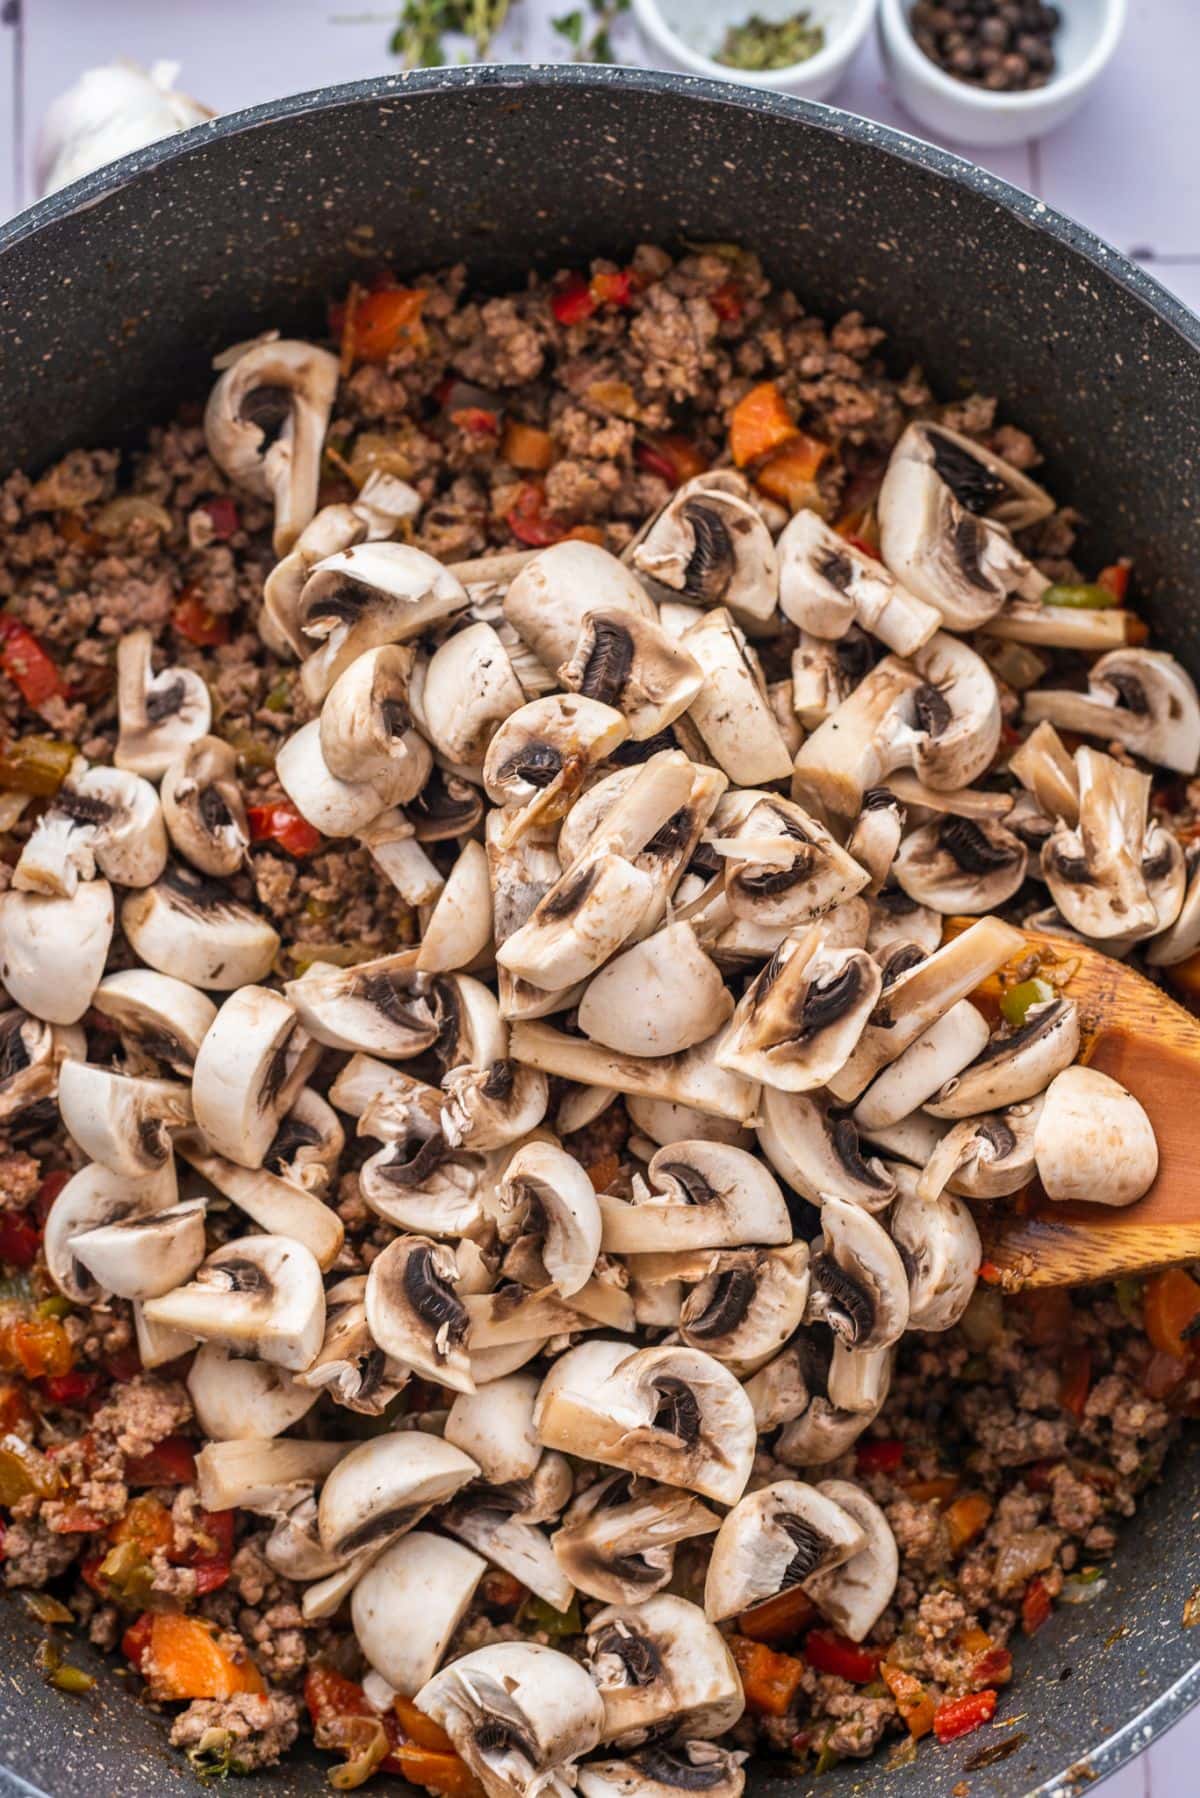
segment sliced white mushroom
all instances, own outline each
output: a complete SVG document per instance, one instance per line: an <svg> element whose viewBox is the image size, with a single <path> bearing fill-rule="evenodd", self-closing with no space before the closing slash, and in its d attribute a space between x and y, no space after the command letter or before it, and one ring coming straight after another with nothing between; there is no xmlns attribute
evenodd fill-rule
<svg viewBox="0 0 1200 1798"><path fill-rule="evenodd" d="M212 1151L249 1169L260 1167L284 1116L319 1058L320 1047L307 1036L292 1005L274 990L254 985L242 987L223 1002L199 1050L194 1069L192 1089L196 1121Z"/></svg>
<svg viewBox="0 0 1200 1798"><path fill-rule="evenodd" d="M725 1039L722 1030L679 1056L655 1058L626 1056L535 1021L516 1021L512 1028L509 1051L514 1060L573 1081L680 1104L742 1125L754 1115L760 1086L719 1066L714 1057Z"/></svg>
<svg viewBox="0 0 1200 1798"><path fill-rule="evenodd" d="M704 1612L713 1623L727 1619L848 1560L865 1546L865 1533L842 1506L813 1486L791 1480L773 1482L742 1498L725 1517L712 1547L704 1589Z"/></svg>
<svg viewBox="0 0 1200 1798"><path fill-rule="evenodd" d="M311 1087L303 1087L282 1117L262 1163L268 1171L319 1196L325 1195L336 1173L345 1144L343 1128L332 1106Z"/></svg>
<svg viewBox="0 0 1200 1798"><path fill-rule="evenodd" d="M367 849L378 868L396 888L407 903L415 907L433 905L443 888L444 878L416 837L415 826L400 809L392 808L380 814L356 834L357 840Z"/></svg>
<svg viewBox="0 0 1200 1798"><path fill-rule="evenodd" d="M192 1281L165 1295L147 1301L145 1311L150 1321L185 1330L203 1341L213 1341L254 1355L295 1372L305 1369L317 1355L324 1331L324 1293L318 1261L304 1245L281 1236L266 1234L237 1239L215 1250L201 1265Z"/></svg>
<svg viewBox="0 0 1200 1798"><path fill-rule="evenodd" d="M234 347L217 361L222 373L210 393L204 420L206 444L216 464L237 486L275 503L274 547L277 555L285 555L315 513L324 438L338 383L337 357L307 342L268 336Z"/></svg>
<svg viewBox="0 0 1200 1798"><path fill-rule="evenodd" d="M528 559L510 581L503 602L504 617L552 674L571 656L587 613L592 610L625 612L653 621L656 611L641 582L617 558L597 546L574 540L550 546Z"/></svg>
<svg viewBox="0 0 1200 1798"><path fill-rule="evenodd" d="M1020 932L997 917L982 918L931 955L899 974L887 987L878 1006L845 1063L828 1079L829 1091L841 1104L857 1099L880 1070L898 1058L919 1036L991 974L1025 949L1025 939Z"/></svg>
<svg viewBox="0 0 1200 1798"><path fill-rule="evenodd" d="M602 1223L599 1205L589 1176L577 1160L552 1143L533 1141L521 1146L508 1161L497 1190L497 1220L501 1242L533 1239L546 1277L560 1297L571 1298L591 1278L601 1246Z"/></svg>
<svg viewBox="0 0 1200 1798"><path fill-rule="evenodd" d="M918 903L945 914L979 914L1000 907L1015 895L1025 877L1028 857L1024 843L1001 823L948 814L913 831L903 842L893 864L892 877Z"/></svg>
<svg viewBox="0 0 1200 1798"><path fill-rule="evenodd" d="M603 1249L612 1254L662 1252L788 1243L792 1236L790 1216L778 1183L760 1160L740 1147L704 1140L684 1140L661 1148L650 1161L648 1171L649 1189L643 1183L630 1201L608 1194L599 1194Z"/></svg>
<svg viewBox="0 0 1200 1798"><path fill-rule="evenodd" d="M313 1489L346 1454L351 1445L345 1442L260 1437L208 1442L196 1457L196 1488L202 1506L210 1511L240 1508L271 1516L286 1512Z"/></svg>
<svg viewBox="0 0 1200 1798"><path fill-rule="evenodd" d="M455 1749L482 1784L489 1798L526 1798L541 1793L566 1798L574 1779L574 1762L600 1741L604 1715L604 1702L584 1667L564 1653L531 1642L509 1641L470 1651L436 1674L417 1694L416 1704L449 1735Z"/></svg>
<svg viewBox="0 0 1200 1798"><path fill-rule="evenodd" d="M64 1039L68 1034L16 1008L0 1011L0 1123L11 1128L15 1121L53 1100L56 1093L60 1066L71 1046Z"/></svg>
<svg viewBox="0 0 1200 1798"><path fill-rule="evenodd" d="M920 905L895 885L887 885L866 901L869 909L867 947L873 953L896 946L913 944L928 956L941 945L943 932L943 920L940 914Z"/></svg>
<svg viewBox="0 0 1200 1798"><path fill-rule="evenodd" d="M916 1189L918 1197L926 1201L938 1197L949 1184L960 1194L978 1198L1002 1197L1021 1190L1034 1175L1036 1127L1045 1102L1043 1095L1011 1106L954 1123L938 1143L920 1175Z"/></svg>
<svg viewBox="0 0 1200 1798"><path fill-rule="evenodd" d="M664 730L693 704L703 681L699 662L655 622L634 612L609 609L588 611L581 621L580 634L571 654L556 671L561 686L617 708L627 718L631 737L640 742Z"/></svg>
<svg viewBox="0 0 1200 1798"><path fill-rule="evenodd" d="M750 1130L729 1120L716 1117L683 1104L630 1093L625 1102L631 1122L653 1144L663 1146L687 1140L719 1142L744 1149L753 1147L754 1137Z"/></svg>
<svg viewBox="0 0 1200 1798"><path fill-rule="evenodd" d="M505 821L504 843L516 840L526 829L548 826L561 817L579 791L589 769L608 757L628 736L628 722L618 710L580 694L552 694L527 703L511 714L490 739L482 768L487 797L496 805L514 809L514 815Z"/></svg>
<svg viewBox="0 0 1200 1798"><path fill-rule="evenodd" d="M440 1027L431 999L431 977L417 969L415 951L405 950L343 968L315 961L300 978L285 983L283 994L306 1032L319 1044L347 1051L362 1051L375 1056L402 1058L418 1055L435 1045Z"/></svg>
<svg viewBox="0 0 1200 1798"><path fill-rule="evenodd" d="M793 796L825 818L849 825L859 814L866 791L881 786L896 769L912 767L927 786L939 790L968 787L990 766L999 743L1001 720L999 696L994 677L984 660L959 639L940 631L908 661L889 655L867 674L843 703L809 736L796 757Z"/></svg>
<svg viewBox="0 0 1200 1798"><path fill-rule="evenodd" d="M679 1340L712 1355L740 1376L748 1375L779 1351L803 1322L809 1294L809 1253L807 1243L798 1241L777 1248L714 1251L704 1257L707 1265L682 1305L679 1322Z"/></svg>
<svg viewBox="0 0 1200 1798"><path fill-rule="evenodd" d="M892 453L877 503L882 558L907 589L937 609L950 629L967 631L986 623L1012 594L1036 601L1049 583L1014 545L1000 514L988 515L991 494L1003 493L1006 483L974 455L968 439L942 436L939 427L916 422L910 424ZM1029 509L1023 494L1000 506L1010 517L1024 517Z"/></svg>
<svg viewBox="0 0 1200 1798"><path fill-rule="evenodd" d="M58 1290L73 1303L90 1306L103 1302L104 1292L76 1255L74 1245L87 1233L127 1220L152 1216L175 1205L178 1195L173 1160L141 1179L115 1173L94 1162L75 1173L53 1200L43 1230L43 1252L48 1272Z"/></svg>
<svg viewBox="0 0 1200 1798"><path fill-rule="evenodd" d="M452 1149L441 1124L442 1093L397 1072L394 1086L386 1088L361 1111L359 1135L380 1137L386 1146L364 1163L359 1175L361 1195L372 1209L398 1227L436 1236L456 1237L479 1229L483 1219L483 1165L479 1156Z"/></svg>
<svg viewBox="0 0 1200 1798"><path fill-rule="evenodd" d="M826 640L800 629L791 662L792 705L798 721L805 732L815 731L848 697L873 666L875 658L871 639L854 625L836 640Z"/></svg>
<svg viewBox="0 0 1200 1798"><path fill-rule="evenodd" d="M807 509L796 512L777 541L780 572L779 603L783 614L803 630L823 639L840 639L853 623L874 635L900 656L912 655L942 626L941 612L904 588L879 561L839 536L814 510Z"/></svg>
<svg viewBox="0 0 1200 1798"><path fill-rule="evenodd" d="M322 1547L317 1532L317 1500L312 1489L301 1486L299 1492L278 1516L263 1548L263 1557L274 1571L296 1582L326 1581L330 1576L349 1569L351 1558L328 1554ZM309 1616L313 1587L309 1585L302 1601L305 1617ZM368 1556L363 1556L355 1564L355 1571L361 1573Z"/></svg>
<svg viewBox="0 0 1200 1798"><path fill-rule="evenodd" d="M467 593L451 570L420 550L399 543L367 542L333 554L319 562L304 585L297 609L297 622L304 639L314 647L302 667L301 676L305 692L313 704L323 699L339 676L363 653L383 645L411 642L440 621L467 607Z"/></svg>
<svg viewBox="0 0 1200 1798"><path fill-rule="evenodd" d="M681 1347L655 1347L629 1353L627 1345L608 1343L585 1344L569 1351L554 1364L539 1394L535 1422L544 1445L614 1466L730 1504L740 1497L750 1473L756 1442L753 1413L744 1391L731 1372L705 1352Z"/></svg>
<svg viewBox="0 0 1200 1798"><path fill-rule="evenodd" d="M889 1391L895 1356L894 1347L860 1350L849 1346L839 1337L834 1337L826 1377L828 1400L837 1412L864 1413L872 1419L881 1408Z"/></svg>
<svg viewBox="0 0 1200 1798"><path fill-rule="evenodd" d="M318 1394L327 1390L334 1402L363 1416L379 1416L407 1383L410 1373L408 1367L386 1355L374 1342L367 1323L365 1302L366 1276L356 1275L339 1281L326 1292L326 1314L324 1339L317 1357L297 1379L297 1384L309 1392L314 1403Z"/></svg>
<svg viewBox="0 0 1200 1798"><path fill-rule="evenodd" d="M556 1612L568 1611L576 1591L565 1569L555 1557L547 1532L530 1523L510 1515L506 1494L477 1489L464 1494L439 1514L441 1528L473 1547L490 1562L513 1576Z"/></svg>
<svg viewBox="0 0 1200 1798"><path fill-rule="evenodd" d="M0 980L11 999L25 1011L52 1024L69 1025L77 1023L87 1011L104 970L114 926L113 894L107 880L95 879L80 883L71 897L61 898L9 890L0 897ZM132 895L126 904L136 904L143 895Z"/></svg>
<svg viewBox="0 0 1200 1798"><path fill-rule="evenodd" d="M587 1595L611 1604L636 1604L662 1590L672 1578L677 1543L717 1531L719 1516L696 1498L673 1487L649 1483L623 1472L599 1477L575 1498L551 1540L554 1552L571 1582Z"/></svg>
<svg viewBox="0 0 1200 1798"><path fill-rule="evenodd" d="M342 1556L381 1546L418 1523L435 1506L442 1504L480 1472L477 1465L467 1454L438 1437L417 1429L374 1436L354 1444L323 1484L319 1500L318 1527L321 1543L328 1553Z"/></svg>
<svg viewBox="0 0 1200 1798"><path fill-rule="evenodd" d="M331 1267L342 1249L345 1230L337 1213L314 1191L279 1177L264 1168L248 1168L213 1153L199 1132L182 1132L176 1139L177 1152L202 1178L233 1203L261 1229L275 1236L289 1238L310 1252L323 1271Z"/></svg>
<svg viewBox="0 0 1200 1798"><path fill-rule="evenodd" d="M775 609L779 588L779 564L771 534L753 506L733 492L720 490L716 482L702 478L681 487L649 526L630 554L637 571L686 600L705 607L726 606L756 619L767 620Z"/></svg>
<svg viewBox="0 0 1200 1798"><path fill-rule="evenodd" d="M1049 819L1061 819L1072 829L1078 822L1079 792L1078 773L1073 759L1053 725L1043 720L1009 757L1008 767L1032 796Z"/></svg>
<svg viewBox="0 0 1200 1798"><path fill-rule="evenodd" d="M866 871L843 850L816 819L783 797L752 791L731 792L720 802L706 841L725 861L725 895L733 916L765 925L793 927L810 922L858 894L867 884Z"/></svg>
<svg viewBox="0 0 1200 1798"><path fill-rule="evenodd" d="M525 704L525 695L502 642L490 623L474 623L445 639L426 665L420 690L420 722L435 750L449 761L463 767L482 768L488 745L499 726Z"/></svg>
<svg viewBox="0 0 1200 1798"><path fill-rule="evenodd" d="M118 739L114 753L114 766L156 781L186 748L208 733L212 719L212 704L208 687L198 673L181 666L171 666L154 675L152 663L153 638L150 630L138 628L125 634L117 644Z"/></svg>
<svg viewBox="0 0 1200 1798"><path fill-rule="evenodd" d="M429 763L414 738L409 700L409 683L415 653L409 645L385 644L366 651L349 664L331 686L320 711L319 745L322 762L333 779L354 785L377 780L389 790L396 784L400 764L410 763L403 785L417 790L429 772Z"/></svg>
<svg viewBox="0 0 1200 1798"><path fill-rule="evenodd" d="M319 1394L300 1383L290 1372L267 1361L235 1354L219 1342L203 1342L192 1360L186 1383L198 1424L207 1438L221 1441L276 1437L293 1427L314 1407Z"/></svg>
<svg viewBox="0 0 1200 1798"><path fill-rule="evenodd" d="M1183 902L1186 880L1183 852L1173 834L1149 815L1151 777L1123 762L1087 747L1079 748L1075 760L1078 791L1078 825L1073 828L1060 819L1041 855L1041 872L1066 923L1091 940L1133 942L1174 924Z"/></svg>
<svg viewBox="0 0 1200 1798"><path fill-rule="evenodd" d="M487 951L493 937L492 905L487 853L479 842L466 841L426 920L416 962L422 971L447 972L473 965Z"/></svg>
<svg viewBox="0 0 1200 1798"><path fill-rule="evenodd" d="M432 766L432 755L423 737L412 728L404 732L398 745L401 751L372 776L346 781L333 774L323 755L320 719L314 719L295 732L281 747L276 757L275 772L280 784L304 819L324 835L333 837L352 836L362 832L382 811L413 800L425 785Z"/></svg>
<svg viewBox="0 0 1200 1798"><path fill-rule="evenodd" d="M445 1438L476 1461L487 1484L495 1486L527 1479L534 1474L543 1452L537 1440L533 1422L534 1407L540 1382L536 1375L516 1371L489 1383L483 1391L457 1394L450 1407L445 1426Z"/></svg>
<svg viewBox="0 0 1200 1798"><path fill-rule="evenodd" d="M1191 955L1200 944L1200 855L1193 847L1185 856L1186 885L1183 900L1174 923L1159 933L1145 945L1145 960L1153 967L1172 967Z"/></svg>
<svg viewBox="0 0 1200 1798"><path fill-rule="evenodd" d="M91 881L97 869L107 878L127 887L145 887L161 876L167 860L167 837L162 808L152 785L139 774L113 767L90 767L78 756L61 787L36 822L13 871L12 884L17 890L71 898L80 880Z"/></svg>
<svg viewBox="0 0 1200 1798"><path fill-rule="evenodd" d="M232 897L225 885L212 882L183 864L175 864L152 887L126 896L121 909L121 927L136 955L150 967L199 988L227 991L262 980L272 968L281 940L267 920Z"/></svg>
<svg viewBox="0 0 1200 1798"><path fill-rule="evenodd" d="M169 1161L172 1150L171 1130L185 1126L192 1120L192 1102L188 1087L177 1081L125 1075L109 1068L78 1060L66 1060L59 1071L58 1104L63 1126L86 1156L118 1174L141 1177L154 1173Z"/></svg>
<svg viewBox="0 0 1200 1798"><path fill-rule="evenodd" d="M810 1266L809 1317L827 1324L848 1346L860 1352L887 1347L898 1340L907 1326L909 1310L908 1281L903 1261L887 1230L871 1215L855 1205L830 1197L821 1206L822 1236L813 1248Z"/></svg>
<svg viewBox="0 0 1200 1798"><path fill-rule="evenodd" d="M484 1067L461 1065L449 1069L443 1078L444 1101L440 1117L446 1140L453 1146L479 1153L502 1148L521 1139L542 1124L549 1102L549 1086L543 1073L513 1059L501 1058Z"/></svg>
<svg viewBox="0 0 1200 1798"><path fill-rule="evenodd" d="M588 1762L579 1769L578 1788L585 1798L678 1798L682 1793L703 1792L710 1798L741 1798L745 1785L742 1751L723 1750L714 1743L700 1740L686 1742L671 1750L654 1743L622 1758Z"/></svg>
<svg viewBox="0 0 1200 1798"><path fill-rule="evenodd" d="M791 773L792 755L775 718L758 661L729 612L719 605L686 631L680 643L699 665L704 680L686 715L721 769L738 785L750 787L785 778Z"/></svg>
<svg viewBox="0 0 1200 1798"><path fill-rule="evenodd" d="M927 1109L912 1114L893 1125L877 1127L867 1134L870 1146L883 1152L885 1156L913 1167L923 1168L948 1128L945 1123L929 1115Z"/></svg>
<svg viewBox="0 0 1200 1798"><path fill-rule="evenodd" d="M356 1638L369 1664L398 1692L410 1697L420 1691L440 1665L453 1635L468 1608L488 1563L468 1548L427 1531L413 1531L392 1544L356 1581L351 1602L351 1617Z"/></svg>
<svg viewBox="0 0 1200 1798"><path fill-rule="evenodd" d="M811 1091L827 1083L850 1056L879 1000L882 978L878 965L864 949L826 949L818 927L787 937L739 1002L717 1058L720 1066L788 1092Z"/></svg>
<svg viewBox="0 0 1200 1798"><path fill-rule="evenodd" d="M875 1078L854 1109L853 1118L860 1131L867 1134L900 1122L959 1077L959 1073L984 1052L988 1041L988 1025L982 1014L969 1000L960 1000L941 1016Z"/></svg>
<svg viewBox="0 0 1200 1798"><path fill-rule="evenodd" d="M131 1305L134 1327L134 1340L142 1367L147 1371L152 1371L189 1353L198 1347L196 1339L185 1332L151 1324L145 1319L143 1303L135 1300Z"/></svg>
<svg viewBox="0 0 1200 1798"><path fill-rule="evenodd" d="M609 1606L592 1617L587 1634L588 1664L604 1704L602 1739L620 1746L634 1746L652 1736L657 1740L720 1737L737 1722L744 1708L742 1685L727 1642L698 1606L674 1594L658 1593L641 1604Z"/></svg>
<svg viewBox="0 0 1200 1798"><path fill-rule="evenodd" d="M1172 655L1142 648L1122 648L1101 657L1089 669L1087 693L1035 687L1024 696L1023 718L1032 723L1047 720L1056 727L1122 743L1127 749L1148 760L1187 775L1195 774L1200 757L1200 702L1192 678Z"/></svg>
<svg viewBox="0 0 1200 1798"><path fill-rule="evenodd" d="M85 1230L68 1240L69 1251L103 1291L130 1300L148 1300L170 1291L190 1278L205 1256L205 1200L198 1198L185 1201L148 1216L131 1216Z"/></svg>
<svg viewBox="0 0 1200 1798"><path fill-rule="evenodd" d="M386 1354L454 1391L473 1392L474 1386L465 1344L471 1320L456 1290L457 1267L450 1249L427 1238L410 1235L395 1238L370 1265L366 1295L367 1320L373 1339Z"/></svg>
<svg viewBox="0 0 1200 1798"><path fill-rule="evenodd" d="M899 1574L899 1555L893 1532L881 1508L858 1486L849 1481L836 1479L820 1482L816 1490L846 1513L863 1533L863 1547L837 1566L820 1570L807 1581L805 1589L823 1613L842 1634L860 1643L869 1633L891 1601Z"/></svg>
<svg viewBox="0 0 1200 1798"><path fill-rule="evenodd" d="M904 1263L909 1281L909 1328L925 1331L944 1331L957 1323L974 1292L983 1253L978 1230L967 1206L948 1190L931 1200L918 1197L915 1171L905 1168L895 1172L900 1191L889 1220L889 1231Z"/></svg>
<svg viewBox="0 0 1200 1798"><path fill-rule="evenodd" d="M1029 1007L1021 1025L991 1036L970 1064L944 1082L933 1095L921 1101L929 1113L938 1118L959 1118L1006 1107L1044 1091L1054 1077L1075 1061L1080 1045L1080 1017L1074 1001L1056 998Z"/></svg>
<svg viewBox="0 0 1200 1798"><path fill-rule="evenodd" d="M186 748L164 771L160 790L163 816L174 849L201 872L214 877L229 877L243 864L250 838L249 827L237 774L237 755L231 746L216 736L203 736Z"/></svg>
<svg viewBox="0 0 1200 1798"><path fill-rule="evenodd" d="M733 1002L718 969L702 949L690 924L681 923L668 926L617 955L591 980L577 1011L579 1026L589 1038L623 1054L657 1056L677 1054L706 1039L732 1016Z"/></svg>
<svg viewBox="0 0 1200 1798"><path fill-rule="evenodd" d="M834 1196L873 1212L884 1211L895 1197L895 1184L878 1158L862 1154L855 1118L831 1113L827 1100L819 1094L789 1093L765 1085L757 1131L759 1146L782 1180L812 1204L819 1205L825 1196Z"/></svg>
<svg viewBox="0 0 1200 1798"><path fill-rule="evenodd" d="M1038 1175L1049 1199L1060 1201L1080 1201L1117 1206L1129 1205L1148 1192L1158 1171L1158 1148L1153 1128L1141 1103L1117 1081L1093 1068L1075 1066L1060 1072L1049 1086L1034 1132L1034 1151Z"/></svg>

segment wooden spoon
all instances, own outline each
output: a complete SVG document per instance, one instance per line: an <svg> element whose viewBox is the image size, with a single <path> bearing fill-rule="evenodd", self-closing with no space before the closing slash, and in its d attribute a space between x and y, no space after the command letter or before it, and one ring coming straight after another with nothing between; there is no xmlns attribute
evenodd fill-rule
<svg viewBox="0 0 1200 1798"><path fill-rule="evenodd" d="M1145 1197L1124 1208L1049 1201L1037 1181L1012 1199L977 1205L974 1210L984 1244L983 1278L1008 1290L1099 1282L1200 1257L1200 1021L1141 974L1095 950L1059 938L1026 931L1029 953L1037 956L1039 972L1080 1007L1082 1062L1111 1076L1133 1093L1147 1111L1158 1141L1160 1170ZM1029 977L1027 963L1019 973L1003 970L974 995L986 1010L1016 978Z"/></svg>

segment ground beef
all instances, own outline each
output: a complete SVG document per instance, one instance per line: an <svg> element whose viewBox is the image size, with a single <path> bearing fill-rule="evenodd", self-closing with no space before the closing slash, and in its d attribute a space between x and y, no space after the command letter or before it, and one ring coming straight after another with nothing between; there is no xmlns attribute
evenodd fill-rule
<svg viewBox="0 0 1200 1798"><path fill-rule="evenodd" d="M299 1703L287 1694L272 1691L262 1695L242 1694L227 1700L201 1700L193 1702L173 1722L169 1738L173 1746L191 1751L201 1765L209 1761L216 1767L243 1774L274 1765L294 1742L299 1730Z"/></svg>
<svg viewBox="0 0 1200 1798"><path fill-rule="evenodd" d="M41 1516L27 1520L10 1522L4 1540L3 1582L10 1587L40 1588L71 1565L79 1552L81 1539L78 1534L53 1532Z"/></svg>
<svg viewBox="0 0 1200 1798"><path fill-rule="evenodd" d="M180 1382L160 1380L151 1375L141 1374L123 1385L116 1386L110 1399L97 1410L91 1423L94 1438L108 1439L124 1457L141 1457L167 1436L178 1432L192 1420L192 1408L186 1388Z"/></svg>
<svg viewBox="0 0 1200 1798"><path fill-rule="evenodd" d="M0 1155L0 1211L25 1209L36 1195L41 1179L40 1163L29 1155L20 1151Z"/></svg>

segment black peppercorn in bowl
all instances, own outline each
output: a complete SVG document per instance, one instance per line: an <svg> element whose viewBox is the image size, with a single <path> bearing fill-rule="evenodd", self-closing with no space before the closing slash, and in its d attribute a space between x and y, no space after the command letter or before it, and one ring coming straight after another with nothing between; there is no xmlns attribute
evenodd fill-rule
<svg viewBox="0 0 1200 1798"><path fill-rule="evenodd" d="M885 61L902 103L915 119L938 135L969 146L994 147L1022 142L1062 124L1083 102L1117 50L1126 15L1126 0L1074 0L1067 6L1040 0L880 0L878 30Z"/></svg>
<svg viewBox="0 0 1200 1798"><path fill-rule="evenodd" d="M733 240L758 250L772 279L825 317L856 309L886 329L895 373L919 363L939 394L998 393L1005 417L1033 434L1044 451L1047 486L1082 516L1081 558L1088 567L1132 557L1153 638L1200 671L1200 537L1188 528L1200 455L1200 321L1120 256L1046 207L953 156L833 109L724 85L632 70L569 68L442 70L311 93L218 120L131 156L61 192L0 230L0 468L39 472L76 446L126 445L208 391L213 353L266 329L322 335L328 298L385 259L402 278L464 262L473 283L503 292L542 272L629 256L637 244ZM959 1743L925 1743L914 1767L848 1761L815 1780L784 1762L751 1770L752 1798L845 1798L869 1784L873 1798L933 1798L968 1779L972 1798L1052 1798L1106 1777L1200 1700L1195 1594L1200 1585L1195 1446L1183 1441L1144 1500L1084 1609L1057 1609L1035 1636L1014 1641L1015 1680L992 1729ZM195 1793L195 1774L168 1750L166 1722L98 1651L73 1638L70 1656L98 1677L89 1693L65 1697L38 1672L44 1625L13 1599L0 1605L0 1793L46 1798L119 1792L130 1798ZM328 1790L325 1759L297 1748L277 1769L239 1781L243 1798L311 1798Z"/></svg>

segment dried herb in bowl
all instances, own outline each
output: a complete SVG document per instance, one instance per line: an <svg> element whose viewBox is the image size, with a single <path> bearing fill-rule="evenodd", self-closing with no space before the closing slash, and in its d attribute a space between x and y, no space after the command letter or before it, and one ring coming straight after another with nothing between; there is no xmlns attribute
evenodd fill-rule
<svg viewBox="0 0 1200 1798"><path fill-rule="evenodd" d="M715 54L714 60L727 66L750 71L771 71L791 66L808 60L824 48L825 40L824 27L811 22L810 12L806 9L780 20L768 20L754 12L742 24L729 27L721 47Z"/></svg>

